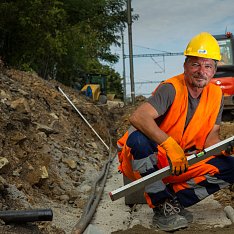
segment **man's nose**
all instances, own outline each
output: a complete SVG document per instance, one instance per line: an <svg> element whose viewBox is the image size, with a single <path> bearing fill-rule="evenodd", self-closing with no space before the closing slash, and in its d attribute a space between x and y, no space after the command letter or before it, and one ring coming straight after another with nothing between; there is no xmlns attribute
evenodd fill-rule
<svg viewBox="0 0 234 234"><path fill-rule="evenodd" d="M205 74L206 72L206 67L202 65L201 65L198 70L199 73L201 74Z"/></svg>

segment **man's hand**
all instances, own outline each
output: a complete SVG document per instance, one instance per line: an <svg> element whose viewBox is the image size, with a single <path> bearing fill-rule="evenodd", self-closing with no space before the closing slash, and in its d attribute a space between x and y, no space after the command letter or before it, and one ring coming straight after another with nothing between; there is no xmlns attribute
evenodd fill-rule
<svg viewBox="0 0 234 234"><path fill-rule="evenodd" d="M172 174L175 175L179 175L186 171L187 171L188 167L187 157L185 155L183 150L178 144L172 137L168 137L164 142L160 144L161 148L162 146L166 152L169 159L170 159L171 165Z"/></svg>

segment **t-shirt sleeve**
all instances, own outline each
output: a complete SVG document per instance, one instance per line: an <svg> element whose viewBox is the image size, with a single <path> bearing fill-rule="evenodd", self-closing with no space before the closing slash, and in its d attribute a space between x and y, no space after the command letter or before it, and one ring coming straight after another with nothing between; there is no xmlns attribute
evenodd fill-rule
<svg viewBox="0 0 234 234"><path fill-rule="evenodd" d="M214 124L220 125L222 120L222 116L224 105L224 97L222 97L220 108L216 121L216 123Z"/></svg>
<svg viewBox="0 0 234 234"><path fill-rule="evenodd" d="M148 103L150 103L156 110L160 116L164 114L166 112L173 102L176 94L175 89L173 85L168 83L164 83L166 84L161 84L157 89L154 95L150 96L148 99Z"/></svg>

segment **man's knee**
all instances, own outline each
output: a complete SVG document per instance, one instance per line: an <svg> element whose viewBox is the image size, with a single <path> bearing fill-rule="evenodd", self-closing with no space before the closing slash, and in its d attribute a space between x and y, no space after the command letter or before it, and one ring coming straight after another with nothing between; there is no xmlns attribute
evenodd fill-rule
<svg viewBox="0 0 234 234"><path fill-rule="evenodd" d="M233 182L234 184L234 157L230 156L223 156L219 157L216 157L210 160L208 163L218 168L219 169L219 173L214 176L225 181L232 184Z"/></svg>
<svg viewBox="0 0 234 234"><path fill-rule="evenodd" d="M131 150L131 152L135 159L145 158L146 157L156 152L157 152L157 144L153 141L151 140L142 133L139 131L135 131L130 134L126 143L127 145Z"/></svg>

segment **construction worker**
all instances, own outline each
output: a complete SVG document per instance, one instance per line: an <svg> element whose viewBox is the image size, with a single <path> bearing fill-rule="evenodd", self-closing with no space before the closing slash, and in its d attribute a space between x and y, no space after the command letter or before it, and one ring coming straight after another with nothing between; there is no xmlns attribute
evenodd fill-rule
<svg viewBox="0 0 234 234"><path fill-rule="evenodd" d="M129 120L132 126L117 143L119 150L118 155L120 164L119 169L122 173L130 179L135 180L154 172L166 166L170 165L172 174L161 181L157 181L145 187L145 197L149 207L153 209L153 225L165 231L173 231L178 229L187 227L189 222L193 219L192 213L185 209L224 187L231 185L234 181L234 158L224 151L222 155L210 157L191 166L188 166L187 155L198 152L220 141L219 135L221 119L223 107L223 101L221 89L210 82L216 71L217 63L221 58L219 45L214 37L205 31L192 38L184 52L185 57L184 68L184 73L173 77L161 83L149 98L145 104L140 105L130 117Z"/></svg>

